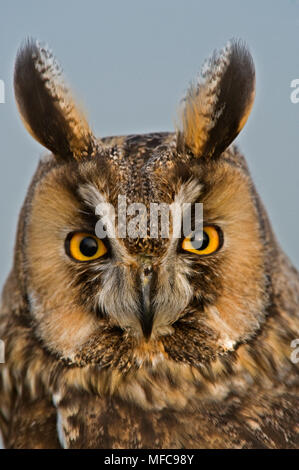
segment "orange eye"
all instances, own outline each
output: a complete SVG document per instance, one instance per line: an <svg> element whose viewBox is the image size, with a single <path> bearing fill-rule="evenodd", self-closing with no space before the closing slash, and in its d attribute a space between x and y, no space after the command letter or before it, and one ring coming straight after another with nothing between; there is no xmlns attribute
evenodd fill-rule
<svg viewBox="0 0 299 470"><path fill-rule="evenodd" d="M71 234L70 234L66 240L66 250L67 254L75 260L80 261L90 261L99 258L107 253L107 249L105 245L102 240L98 239L95 235L89 233L81 232L76 232Z"/></svg>
<svg viewBox="0 0 299 470"><path fill-rule="evenodd" d="M193 233L184 239L182 243L182 249L186 251L194 253L200 255L207 255L216 252L220 247L222 243L222 233L219 229L214 226L205 226L203 229L203 237L202 241L197 240Z"/></svg>

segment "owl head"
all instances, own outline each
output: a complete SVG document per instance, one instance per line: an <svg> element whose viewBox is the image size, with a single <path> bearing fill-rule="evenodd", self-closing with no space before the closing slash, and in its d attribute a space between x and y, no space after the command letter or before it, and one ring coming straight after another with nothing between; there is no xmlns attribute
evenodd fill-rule
<svg viewBox="0 0 299 470"><path fill-rule="evenodd" d="M30 134L51 152L40 162L28 193L20 219L16 255L17 277L28 306L27 314L35 336L45 350L68 365L96 364L101 367L123 368L168 360L200 367L232 351L255 334L265 316L268 301L267 260L269 256L267 222L244 160L236 148L230 145L246 123L253 103L255 90L255 73L251 55L242 43L233 41L207 61L198 80L191 85L181 105L179 122L176 132L96 138L63 81L60 68L48 49L30 39L20 50L16 60L14 81L16 101L23 121ZM162 208L175 207L180 216L176 218L176 224L183 224L185 207L190 207L191 223L195 220L195 207L202 203L201 238L196 240L197 227L191 225L190 232L174 238L174 215L169 211L167 236L159 229L164 219ZM107 226L115 226L121 218L127 231L123 234L108 231ZM144 231L135 236L130 227L140 228L141 223ZM153 227L151 212L157 210L156 227ZM111 209L103 215L97 208L104 206Z"/></svg>

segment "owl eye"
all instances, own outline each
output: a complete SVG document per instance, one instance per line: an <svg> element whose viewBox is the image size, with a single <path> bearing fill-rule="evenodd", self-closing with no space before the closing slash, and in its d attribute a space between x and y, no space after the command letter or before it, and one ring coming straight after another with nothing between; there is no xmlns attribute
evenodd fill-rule
<svg viewBox="0 0 299 470"><path fill-rule="evenodd" d="M67 239L65 244L66 252L70 257L77 261L89 261L94 260L101 257L106 254L108 250L103 241L99 239L94 235L89 233L81 232L76 232L68 235Z"/></svg>
<svg viewBox="0 0 299 470"><path fill-rule="evenodd" d="M199 240L197 240L194 233L191 234L183 240L182 245L182 250L190 252L200 255L207 255L215 252L221 247L222 243L223 235L219 227L213 226L205 226L203 229L203 238L201 243L199 247Z"/></svg>

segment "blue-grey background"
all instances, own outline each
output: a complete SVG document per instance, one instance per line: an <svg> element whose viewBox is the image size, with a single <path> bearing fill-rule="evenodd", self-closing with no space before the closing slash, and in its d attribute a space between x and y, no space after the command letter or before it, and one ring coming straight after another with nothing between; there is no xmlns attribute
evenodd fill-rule
<svg viewBox="0 0 299 470"><path fill-rule="evenodd" d="M299 181L298 135L299 127L299 105L291 102L291 81L299 77L299 0L108 0L48 0L0 1L0 79L5 81L6 103L0 105L0 155L1 159L0 182L0 214L1 218L0 243L0 288L11 266L17 216L39 157L45 151L25 131L16 110L12 88L13 64L17 48L28 35L47 42L55 52L76 95L87 110L92 127L99 136L173 129L178 103L192 78L196 76L204 59L215 48L222 47L230 37L240 37L249 44L257 68L257 97L253 111L245 128L238 138L238 143L246 156L256 184L266 206L280 242L297 267L299 266L299 226L298 215Z"/></svg>

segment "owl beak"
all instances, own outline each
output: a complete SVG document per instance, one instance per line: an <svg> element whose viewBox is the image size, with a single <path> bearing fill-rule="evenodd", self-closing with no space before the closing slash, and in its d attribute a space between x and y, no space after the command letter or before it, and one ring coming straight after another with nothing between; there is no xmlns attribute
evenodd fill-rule
<svg viewBox="0 0 299 470"><path fill-rule="evenodd" d="M150 264L146 264L142 269L140 277L141 279L141 311L140 318L142 330L144 335L145 339L149 339L151 335L153 323L153 312L151 304L151 291L152 271L152 267Z"/></svg>

